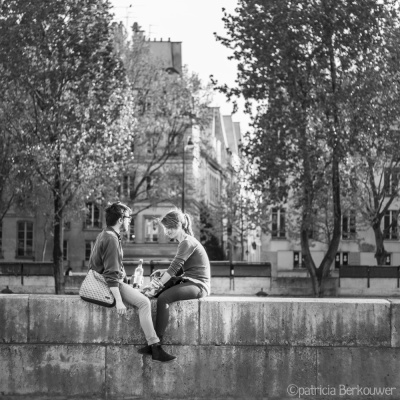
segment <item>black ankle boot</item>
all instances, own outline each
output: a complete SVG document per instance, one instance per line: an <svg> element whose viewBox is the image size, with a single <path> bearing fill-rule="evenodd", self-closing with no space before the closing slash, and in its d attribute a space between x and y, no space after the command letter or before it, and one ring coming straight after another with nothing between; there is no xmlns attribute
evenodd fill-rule
<svg viewBox="0 0 400 400"><path fill-rule="evenodd" d="M143 347L139 349L138 348L138 352L139 354L148 355L152 355L152 349L150 345L147 345Z"/></svg>
<svg viewBox="0 0 400 400"><path fill-rule="evenodd" d="M175 360L176 356L171 355L164 351L159 343L157 343L151 346L152 354L152 361L157 362L170 362Z"/></svg>

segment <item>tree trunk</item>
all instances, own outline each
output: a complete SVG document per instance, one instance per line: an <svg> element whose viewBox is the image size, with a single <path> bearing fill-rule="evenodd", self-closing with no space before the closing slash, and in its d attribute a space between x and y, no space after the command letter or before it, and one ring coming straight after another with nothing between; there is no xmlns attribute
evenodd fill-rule
<svg viewBox="0 0 400 400"><path fill-rule="evenodd" d="M63 264L62 241L62 201L60 193L61 193L61 184L59 176L57 176L55 181L54 202L54 238L53 257L54 267L55 289L56 294L65 294L65 284L63 270Z"/></svg>
<svg viewBox="0 0 400 400"><path fill-rule="evenodd" d="M332 237L327 251L318 269L318 273L320 277L320 297L323 293L323 281L325 277L329 276L332 265L339 247L341 236L341 220L340 189L340 179L338 150L337 146L333 147L332 168L332 180L333 202L334 226Z"/></svg>
<svg viewBox="0 0 400 400"><path fill-rule="evenodd" d="M308 233L310 228L309 225L312 201L306 185L304 191L303 214L302 219L301 240L302 252L307 270L309 271L311 278L315 297L322 297L324 293L324 279L329 276L332 265L340 243L341 227L340 187L339 164L338 157L336 152L337 148L333 150L332 169L332 180L334 219L334 228L332 238L329 244L328 249L319 267L317 268L311 256L309 245Z"/></svg>
<svg viewBox="0 0 400 400"><path fill-rule="evenodd" d="M385 265L385 260L387 253L384 246L384 237L382 231L380 227L380 223L378 224L373 224L373 228L375 237L376 247L375 257L377 262L377 265Z"/></svg>
<svg viewBox="0 0 400 400"><path fill-rule="evenodd" d="M303 167L303 185L302 212L301 230L300 234L302 255L303 261L310 275L312 283L314 295L318 297L319 291L319 282L317 276L317 269L311 255L309 243L309 233L313 226L312 221L313 209L314 191L308 147L306 131L306 122L304 122L301 137L301 143ZM305 115L308 113L304 103L302 104ZM303 121L307 121L305 117Z"/></svg>
<svg viewBox="0 0 400 400"><path fill-rule="evenodd" d="M306 212L303 212L303 219L301 233L301 244L303 260L307 269L310 274L314 295L319 298L320 286L319 281L317 275L317 269L311 255L309 244L308 236L309 230L303 225L306 220L305 216Z"/></svg>
<svg viewBox="0 0 400 400"><path fill-rule="evenodd" d="M45 255L47 244L47 238L44 239L44 240L42 252L42 262L46 261L45 260Z"/></svg>
<svg viewBox="0 0 400 400"><path fill-rule="evenodd" d="M242 231L241 234L241 261L244 261L244 236Z"/></svg>

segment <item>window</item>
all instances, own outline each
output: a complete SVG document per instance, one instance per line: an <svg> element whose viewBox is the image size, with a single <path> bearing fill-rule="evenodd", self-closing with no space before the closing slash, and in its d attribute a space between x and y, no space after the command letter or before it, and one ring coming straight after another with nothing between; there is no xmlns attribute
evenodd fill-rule
<svg viewBox="0 0 400 400"><path fill-rule="evenodd" d="M155 142L154 138L148 138L147 143L147 153L149 154L153 154L155 151Z"/></svg>
<svg viewBox="0 0 400 400"><path fill-rule="evenodd" d="M86 213L85 226L83 226L87 229L94 228L101 228L100 211L99 207L95 204L91 202L90 202L86 204Z"/></svg>
<svg viewBox="0 0 400 400"><path fill-rule="evenodd" d="M384 239L393 240L399 239L398 238L398 215L399 211L395 210L389 210L385 212L384 221L384 227L383 229Z"/></svg>
<svg viewBox="0 0 400 400"><path fill-rule="evenodd" d="M89 261L90 257L95 241L86 241L85 244L85 261Z"/></svg>
<svg viewBox="0 0 400 400"><path fill-rule="evenodd" d="M216 141L216 145L217 161L220 165L222 161L221 150L221 141L217 140Z"/></svg>
<svg viewBox="0 0 400 400"><path fill-rule="evenodd" d="M400 170L398 169L386 169L384 173L384 189L386 196L390 196L394 194L398 191L399 185L399 174Z"/></svg>
<svg viewBox="0 0 400 400"><path fill-rule="evenodd" d="M136 218L132 217L130 225L129 232L128 242L135 242L135 219Z"/></svg>
<svg viewBox="0 0 400 400"><path fill-rule="evenodd" d="M295 251L293 254L293 268L303 268L304 261L302 255L303 254L299 251Z"/></svg>
<svg viewBox="0 0 400 400"><path fill-rule="evenodd" d="M135 177L131 175L124 175L122 178L122 183L119 190L121 198L122 197L129 198L129 199L134 200L135 194Z"/></svg>
<svg viewBox="0 0 400 400"><path fill-rule="evenodd" d="M335 266L336 270L338 268L340 268L341 262L340 257L341 259L340 254L341 253L336 253L335 260Z"/></svg>
<svg viewBox="0 0 400 400"><path fill-rule="evenodd" d="M153 218L145 218L145 225L144 223L145 229L145 241L148 242L158 242L159 236L159 225L157 220Z"/></svg>
<svg viewBox="0 0 400 400"><path fill-rule="evenodd" d="M65 240L63 242L63 259L64 261L68 260L68 242L69 241Z"/></svg>
<svg viewBox="0 0 400 400"><path fill-rule="evenodd" d="M272 221L271 232L272 238L284 238L286 237L285 224L285 210L283 209L274 208L272 211Z"/></svg>
<svg viewBox="0 0 400 400"><path fill-rule="evenodd" d="M217 174L213 172L209 172L208 175L208 187L209 201L214 204L218 204L220 200L220 178Z"/></svg>
<svg viewBox="0 0 400 400"><path fill-rule="evenodd" d="M356 237L356 221L355 210L350 210L342 215L342 239L355 239Z"/></svg>
<svg viewBox="0 0 400 400"><path fill-rule="evenodd" d="M339 268L341 265L346 266L350 264L348 264L349 260L349 256L348 252L341 252L343 253L337 252L335 258L335 268Z"/></svg>
<svg viewBox="0 0 400 400"><path fill-rule="evenodd" d="M120 193L124 196L129 197L130 179L130 177L126 175L123 176L122 185L122 193Z"/></svg>
<svg viewBox="0 0 400 400"><path fill-rule="evenodd" d="M33 222L27 221L19 221L17 224L17 257L33 257Z"/></svg>

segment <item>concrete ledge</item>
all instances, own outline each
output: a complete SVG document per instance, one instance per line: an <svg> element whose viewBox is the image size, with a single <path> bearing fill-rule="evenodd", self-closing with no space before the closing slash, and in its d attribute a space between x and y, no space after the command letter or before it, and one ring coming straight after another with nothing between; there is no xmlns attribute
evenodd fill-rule
<svg viewBox="0 0 400 400"><path fill-rule="evenodd" d="M351 388L356 386L394 388L390 394L379 398L400 399L400 339L400 300L366 299L326 299L213 297L174 303L170 309L170 322L165 338L165 348L179 358L176 362L165 365L151 362L151 358L137 354L137 349L145 342L136 310L132 307L125 318L119 318L113 310L83 302L78 296L32 295L0 295L0 396L6 400L23 396L53 399L81 398L104 399L286 399L300 397L288 395L288 387L295 384L298 389L325 388L327 395L305 395L299 398L353 399L378 398L354 393L345 397L339 388Z"/></svg>
<svg viewBox="0 0 400 400"><path fill-rule="evenodd" d="M200 330L201 344L235 344L298 346L376 346L387 347L391 345L391 327L390 302L386 300L352 299L317 299L270 298L266 299L230 298L211 297L201 302L201 313Z"/></svg>
<svg viewBox="0 0 400 400"><path fill-rule="evenodd" d="M231 297L210 297L203 299L172 303L170 310L170 321L165 338L166 343L184 345L270 345L293 346L342 346L399 347L398 330L400 330L400 301L391 301L380 299L334 299ZM5 343L49 343L142 344L145 340L139 324L138 314L134 308L129 308L126 316L120 317L115 313L115 309L108 309L82 301L79 296L35 295L0 295L0 317L4 322L0 327L0 340ZM152 300L153 317L155 317L156 301Z"/></svg>

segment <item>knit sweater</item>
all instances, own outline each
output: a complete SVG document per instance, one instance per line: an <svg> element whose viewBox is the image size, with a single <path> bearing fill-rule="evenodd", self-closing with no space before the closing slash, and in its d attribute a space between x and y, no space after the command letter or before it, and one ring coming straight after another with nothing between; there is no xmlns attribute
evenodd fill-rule
<svg viewBox="0 0 400 400"><path fill-rule="evenodd" d="M192 236L188 235L183 241L179 243L176 255L172 261L167 271L171 276L175 276L179 269L182 268L184 280L190 280L202 286L209 295L211 291L210 264L208 256L204 248L198 240Z"/></svg>
<svg viewBox="0 0 400 400"><path fill-rule="evenodd" d="M89 260L89 268L90 268L103 275L109 287L119 287L119 283L121 283L126 276L126 273L123 264L123 253L120 236L118 234L114 229L107 227L98 235Z"/></svg>

